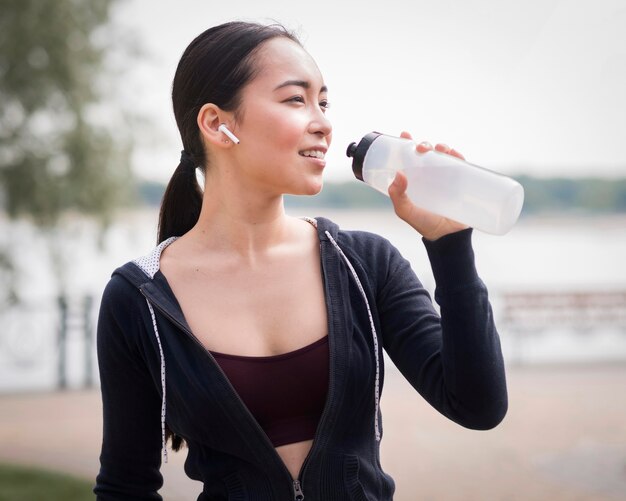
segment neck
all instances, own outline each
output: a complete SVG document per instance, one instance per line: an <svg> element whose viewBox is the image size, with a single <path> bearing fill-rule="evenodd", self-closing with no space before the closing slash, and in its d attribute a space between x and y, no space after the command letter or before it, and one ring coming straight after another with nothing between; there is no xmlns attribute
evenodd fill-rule
<svg viewBox="0 0 626 501"><path fill-rule="evenodd" d="M220 251L233 252L243 259L252 261L255 257L265 254L274 247L285 242L289 235L289 226L290 218L285 214L282 195L271 195L261 192L257 189L248 189L240 184L224 185L228 183L218 182L214 177L205 182L205 187L201 212L198 221L189 233L189 237L194 240L200 251Z"/></svg>

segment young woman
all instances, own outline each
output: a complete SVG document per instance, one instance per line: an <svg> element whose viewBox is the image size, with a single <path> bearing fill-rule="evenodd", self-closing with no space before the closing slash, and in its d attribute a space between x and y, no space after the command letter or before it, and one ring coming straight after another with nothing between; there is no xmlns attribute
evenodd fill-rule
<svg viewBox="0 0 626 501"><path fill-rule="evenodd" d="M104 413L104 432L100 469L95 490L99 500L159 499L161 459L167 460L166 441L171 437L176 450L183 439L188 448L186 474L204 484L199 500L392 500L395 482L380 468L379 449L383 431L379 403L384 378L383 348L418 392L445 416L468 428L487 429L499 424L506 412L507 399L503 361L486 289L475 271L470 229L415 207L404 194L406 179L400 174L389 189L396 213L422 235L433 269L441 318L408 263L388 241L369 232L343 231L326 218L298 219L284 214L283 194L312 195L319 192L332 130L327 115L327 90L318 67L294 36L279 27L237 22L210 28L195 39L182 56L173 83L173 105L184 148L162 202L157 247L149 254L116 269L103 294L98 327L98 350ZM204 190L196 182L196 167L204 174ZM461 156L442 144L437 150Z"/></svg>

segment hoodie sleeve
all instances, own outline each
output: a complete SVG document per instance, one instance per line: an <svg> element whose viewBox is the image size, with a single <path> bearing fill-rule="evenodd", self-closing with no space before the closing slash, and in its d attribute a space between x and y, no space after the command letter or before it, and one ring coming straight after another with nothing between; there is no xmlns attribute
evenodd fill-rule
<svg viewBox="0 0 626 501"><path fill-rule="evenodd" d="M508 406L504 366L498 333L495 326L486 288L476 271L471 243L471 228L441 238L433 242L424 240L436 282L435 299L440 306L441 316L435 310L430 297L405 259L391 246L386 278L379 289L377 301L381 324L384 348L396 366L416 390L437 410L460 425L474 429L491 429L504 419Z"/></svg>
<svg viewBox="0 0 626 501"><path fill-rule="evenodd" d="M114 275L105 288L101 303L97 328L97 348L103 408L103 439L100 460L101 465L94 490L98 500L162 500L157 492L163 482L160 471L161 459L161 396L148 370L137 341L138 334L144 329L142 324L138 297L140 293L119 275Z"/></svg>

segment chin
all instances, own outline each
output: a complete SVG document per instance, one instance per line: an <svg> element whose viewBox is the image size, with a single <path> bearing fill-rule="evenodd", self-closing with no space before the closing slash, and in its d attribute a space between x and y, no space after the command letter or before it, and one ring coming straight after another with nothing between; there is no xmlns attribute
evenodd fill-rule
<svg viewBox="0 0 626 501"><path fill-rule="evenodd" d="M320 178L319 180L311 181L307 183L294 188L285 193L286 194L297 196L312 196L316 195L322 191L323 185L323 180Z"/></svg>
<svg viewBox="0 0 626 501"><path fill-rule="evenodd" d="M305 188L307 188L306 192L302 193L303 195L307 195L311 196L316 195L320 193L323 187L323 182L321 179L320 181L316 183L312 183Z"/></svg>

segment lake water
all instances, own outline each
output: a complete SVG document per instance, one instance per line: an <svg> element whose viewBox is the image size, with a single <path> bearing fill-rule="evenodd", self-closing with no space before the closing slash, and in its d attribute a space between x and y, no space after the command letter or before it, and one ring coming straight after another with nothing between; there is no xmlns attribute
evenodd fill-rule
<svg viewBox="0 0 626 501"><path fill-rule="evenodd" d="M497 323L500 315L502 294L511 291L554 292L626 290L626 216L582 217L527 218L520 220L510 233L504 236L494 236L474 232L473 240L479 274L488 286ZM2 245L9 246L23 272L17 287L25 302L20 306L1 310L2 328L0 332L0 392L50 388L55 385L59 352L57 338L59 315L55 300L56 282L51 271L47 240L26 224L13 224L0 219ZM71 293L70 310L77 313L72 317L67 342L67 377L69 386L80 386L85 379L85 344L81 330L81 298L86 294L94 296L94 306L88 311L90 321L95 324L100 295L114 268L146 253L155 245L157 211L144 209L125 214L105 235L99 250L96 229L79 218L70 219L55 239L57 247L64 257L68 270L65 289ZM500 328L505 359L531 364L541 363L626 361L626 331L622 325L604 325L583 334L555 326L538 334L521 338ZM390 211L320 210L313 213L290 212L294 215L323 216L332 219L345 229L358 229L376 232L389 239L410 262L427 289L433 292L434 282L425 251L418 235Z"/></svg>

